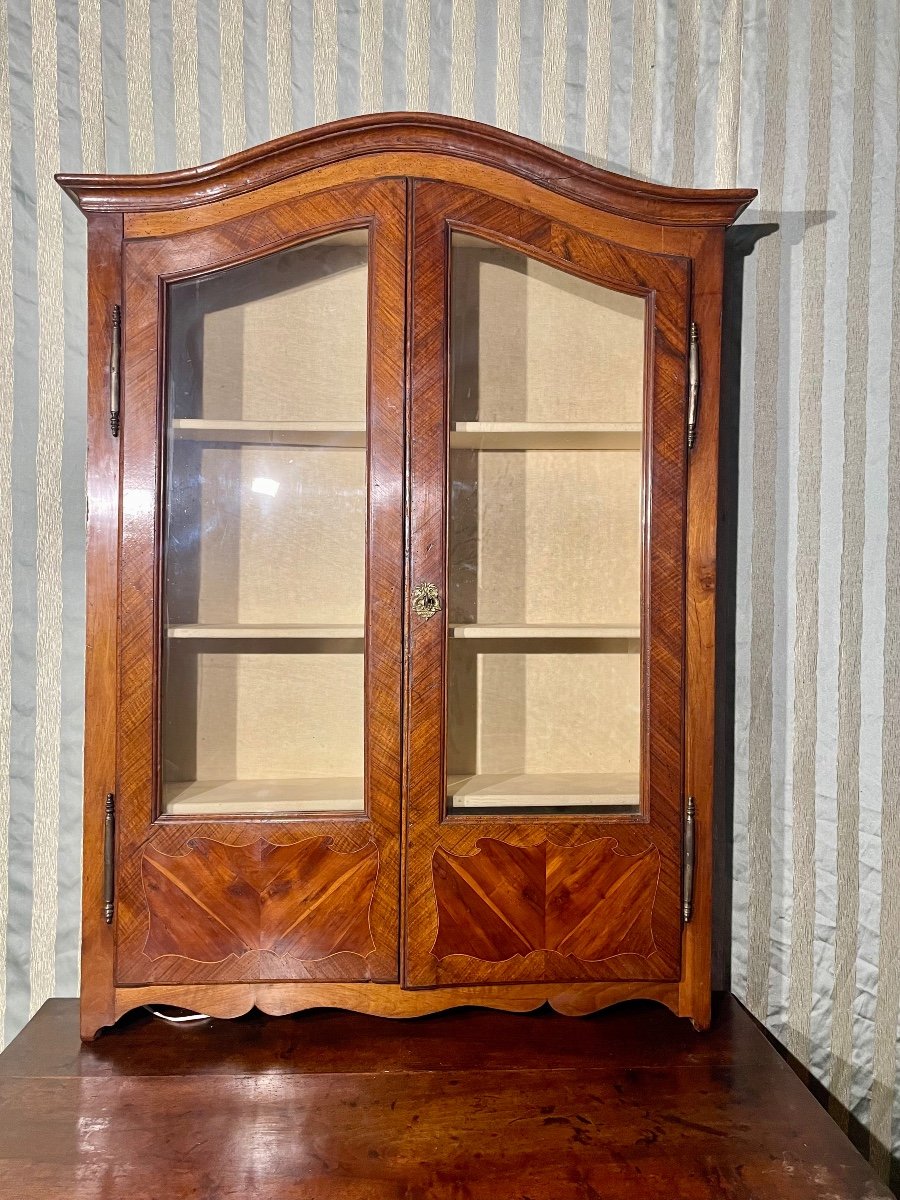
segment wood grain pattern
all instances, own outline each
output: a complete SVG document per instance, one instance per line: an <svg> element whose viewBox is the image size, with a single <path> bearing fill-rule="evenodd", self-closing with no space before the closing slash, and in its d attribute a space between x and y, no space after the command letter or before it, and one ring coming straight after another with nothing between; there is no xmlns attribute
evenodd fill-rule
<svg viewBox="0 0 900 1200"><path fill-rule="evenodd" d="M433 855L433 884L439 929L431 953L439 960L458 954L496 963L542 950L594 963L623 953L649 959L656 951L652 928L654 907L660 870L659 851L651 845L639 855L621 855L614 838L603 838L574 847L557 846L549 842L535 846L516 846L491 838L479 838L473 853L458 856L438 847Z"/></svg>
<svg viewBox="0 0 900 1200"><path fill-rule="evenodd" d="M410 581L439 580L447 593L446 496L448 441L447 291L449 229L457 229L504 244L564 270L646 299L648 312L644 426L646 430L643 510L641 812L637 816L499 817L444 818L446 710L446 616L424 623L409 615L410 660L406 754L408 787L406 871L407 921L405 980L412 986L567 978L678 978L681 940L680 877L683 769L683 692L686 367L690 265L682 256L650 255L594 238L540 215L474 191L453 186L419 182L414 191L412 269L414 282L412 311ZM439 960L430 952L438 934L432 867L435 849L468 856L484 836L518 847L536 847L548 841L571 849L602 836L615 836L624 855L639 855L655 847L660 865L654 912L655 954L650 958L622 954L587 965L542 951L497 962L456 955ZM520 891L521 923L527 925L525 893Z"/></svg>
<svg viewBox="0 0 900 1200"><path fill-rule="evenodd" d="M604 210L653 223L694 226L731 224L756 193L746 189L720 190L678 189L629 178L589 165L533 141L490 126L441 114L400 112L356 116L289 135L203 167L145 176L58 174L55 179L84 211L148 211L205 204L244 193L322 166L385 149L440 153L478 163L500 166L505 171L573 196Z"/></svg>
<svg viewBox="0 0 900 1200"><path fill-rule="evenodd" d="M625 214L597 208L574 194L556 192L552 185L536 182L504 169L502 164L491 165L433 149L429 152L377 150L314 168L286 179L261 185L252 191L200 205L143 212L130 210L124 214L125 235L129 239L171 236L216 225L235 216L260 211L288 199L354 183L362 183L385 178L407 178L452 183L470 187L627 245L656 252L664 241L673 252L680 239L685 246L693 245L698 233L697 227L677 225L661 226Z"/></svg>
<svg viewBox="0 0 900 1200"><path fill-rule="evenodd" d="M117 620L120 444L109 435L109 347L113 306L121 301L122 220L117 215L94 215L88 219L88 251L90 266L87 293L88 360L87 419L88 465L87 470L85 706L81 982L83 1029L89 1035L113 1019L114 931L104 918L104 836L106 795L116 790L117 682Z"/></svg>
<svg viewBox="0 0 900 1200"><path fill-rule="evenodd" d="M689 1010L680 1009L678 983L629 980L604 982L560 981L546 983L449 986L432 989L410 989L395 983L296 981L268 981L256 979L238 983L157 984L116 988L109 1024L144 1004L167 1004L219 1018L239 1017L255 1009L274 1017L319 1008L345 1009L391 1019L408 1019L461 1007L477 1006L508 1012L529 1012L547 1006L564 1016L584 1016L626 1001L643 1000L660 1004L681 1016L692 1016ZM104 1026L98 1025L85 1038L91 1041Z"/></svg>
<svg viewBox="0 0 900 1200"><path fill-rule="evenodd" d="M141 857L142 880L149 916L149 928L144 953L153 960L169 954L201 962L217 962L259 950L286 960L317 961L344 952L365 958L376 950L370 923L370 913L378 871L378 850L374 841L349 854L335 851L331 837L321 836L286 845L273 844L262 838L247 846L235 846L197 836L182 855L164 855L151 846Z"/></svg>
<svg viewBox="0 0 900 1200"><path fill-rule="evenodd" d="M240 1073L305 1074L351 1070L355 1072L458 1071L475 1061L482 1070L575 1068L585 1060L600 1068L625 1061L633 1068L659 1067L660 1031L665 1030L665 1043L672 1055L710 1066L721 1066L730 1060L738 1071L750 1070L759 1060L759 1045L732 1036L746 1015L735 1001L720 995L716 998L715 1021L707 1036L698 1038L688 1024L648 1001L635 1001L609 1009L597 1018L576 1024L556 1018L548 1008L513 1018L474 1008L452 1010L433 1020L386 1020L367 1014L322 1007L293 1021L251 1012L238 1022L215 1019L174 1036L171 1027L140 1010L89 1045L79 1045L75 999L48 1000L23 1035L12 1041L0 1057L0 1077L38 1075L53 1079L76 1071L82 1078L110 1078L136 1068L146 1076L188 1071L196 1075L221 1074L224 1068ZM341 985L371 992L394 991L394 984L375 989L364 985ZM416 999L434 998L435 992L406 993ZM657 1036L648 1036L648 1023ZM312 984L313 991L327 985Z"/></svg>
<svg viewBox="0 0 900 1200"><path fill-rule="evenodd" d="M692 315L698 326L702 358L700 419L688 477L688 525L686 533L686 623L685 792L696 799L694 900L692 921L685 927L683 944L684 964L680 998L698 1028L706 1028L710 1020L710 994L712 931L715 730L716 716L716 571L719 476L719 409L724 231L697 232L692 250L694 291Z"/></svg>
<svg viewBox="0 0 900 1200"><path fill-rule="evenodd" d="M397 351L403 337L405 272L405 184L393 181L303 197L203 232L157 242L127 243L125 254L124 383L122 428L124 509L121 544L119 809L116 935L116 979L119 984L297 978L394 980L398 977L400 696L403 555L402 496L396 484L403 474L403 362ZM351 855L375 845L379 864L370 919L375 951L365 956L341 952L322 959L266 955L261 949L235 955L232 935L223 930L220 951L204 944L202 960L168 954L154 958L145 953L150 920L142 863L184 854L194 839L202 837L227 847L245 848L258 842L261 826L253 819L158 817L160 594L161 531L157 497L164 466L161 435L164 415L158 381L165 377L165 282L210 271L337 230L362 227L370 229L369 282L367 618L366 639L366 813L358 816L316 815L266 824L266 836L284 855L302 858L308 838L329 838L336 854ZM184 911L166 917L172 939L194 944L193 914Z"/></svg>
<svg viewBox="0 0 900 1200"><path fill-rule="evenodd" d="M526 1197L537 1200L853 1200L890 1200L888 1191L738 1004L723 1002L709 1035L698 1039L684 1023L647 1005L630 1005L576 1025L550 1013L498 1015L465 1010L423 1022L385 1022L351 1014L322 1012L280 1021L258 1017L175 1030L142 1014L86 1048L77 1046L75 1001L50 1001L0 1058L0 1200L94 1200L101 1196L175 1200L252 1195L259 1200L488 1200Z"/></svg>

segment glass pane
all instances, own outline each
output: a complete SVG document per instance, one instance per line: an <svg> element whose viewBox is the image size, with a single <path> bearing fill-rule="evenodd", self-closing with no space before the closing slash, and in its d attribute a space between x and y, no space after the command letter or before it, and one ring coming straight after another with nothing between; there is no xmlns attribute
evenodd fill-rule
<svg viewBox="0 0 900 1200"><path fill-rule="evenodd" d="M451 352L451 484L449 605L448 804L452 812L636 812L640 794L640 617L644 300L604 288L470 235L452 235Z"/></svg>
<svg viewBox="0 0 900 1200"><path fill-rule="evenodd" d="M162 810L172 814L364 810L364 647L366 496L367 234L361 230L326 237L247 264L170 286L168 297L167 464L163 595Z"/></svg>

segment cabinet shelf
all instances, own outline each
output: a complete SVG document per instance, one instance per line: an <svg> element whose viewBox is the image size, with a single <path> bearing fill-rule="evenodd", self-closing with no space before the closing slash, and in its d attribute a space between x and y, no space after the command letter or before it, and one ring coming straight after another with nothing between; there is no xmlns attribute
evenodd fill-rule
<svg viewBox="0 0 900 1200"><path fill-rule="evenodd" d="M519 449L583 449L640 450L642 441L642 425L638 423L598 423L584 424L528 422L470 422L460 421L452 426L450 438L451 448L458 449L512 450Z"/></svg>
<svg viewBox="0 0 900 1200"><path fill-rule="evenodd" d="M216 624L197 623L171 625L166 628L169 639L188 640L265 640L272 639L295 640L358 640L364 637L364 625L248 624ZM640 627L635 625L498 625L459 623L450 626L450 637L463 640L556 640L561 639L634 641L640 639Z"/></svg>
<svg viewBox="0 0 900 1200"><path fill-rule="evenodd" d="M584 449L639 450L642 442L642 427L640 423L605 423L581 424L527 422L458 422L451 428L450 441L453 449L489 449L504 450L527 449ZM172 424L175 435L182 440L345 448L365 448L366 428L363 422L320 422L260 421L196 418L175 418Z"/></svg>
<svg viewBox="0 0 900 1200"><path fill-rule="evenodd" d="M169 639L217 640L240 639L328 640L332 639L355 640L364 638L364 627L360 625L313 625L291 624L252 625L248 624L198 624L169 625L167 629Z"/></svg>
<svg viewBox="0 0 900 1200"><path fill-rule="evenodd" d="M170 815L255 813L260 814L290 812L362 812L364 808L364 781L360 776L272 779L200 780L168 783L163 790L163 811Z"/></svg>
<svg viewBox="0 0 900 1200"><path fill-rule="evenodd" d="M634 640L640 637L639 625L552 625L534 624L512 625L476 624L453 624L451 628L451 636L457 639L474 640L506 639L539 640L549 639Z"/></svg>
<svg viewBox="0 0 900 1200"><path fill-rule="evenodd" d="M318 778L210 780L175 782L164 787L164 811L171 815L300 812L363 811L364 782L361 777L316 777ZM448 785L453 810L508 808L580 807L591 805L601 809L635 805L639 796L639 778L637 774L586 773L582 774L510 774L451 775Z"/></svg>
<svg viewBox="0 0 900 1200"><path fill-rule="evenodd" d="M555 807L634 808L640 799L639 775L616 773L510 774L451 775L448 781L448 792L453 811L502 808L519 809Z"/></svg>
<svg viewBox="0 0 900 1200"><path fill-rule="evenodd" d="M362 422L323 422L259 421L191 418L175 418L172 424L175 435L183 440L230 442L238 444L265 444L344 448L364 448L366 443L366 428Z"/></svg>

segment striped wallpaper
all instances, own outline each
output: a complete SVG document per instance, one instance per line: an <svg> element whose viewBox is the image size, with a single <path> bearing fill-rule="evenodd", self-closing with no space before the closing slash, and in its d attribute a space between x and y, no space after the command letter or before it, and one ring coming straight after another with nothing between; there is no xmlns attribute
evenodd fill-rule
<svg viewBox="0 0 900 1200"><path fill-rule="evenodd" d="M316 0L3 0L0 20L0 1031L8 1040L48 995L76 992L83 670L84 222L51 181L54 170L145 171L197 163L306 125L363 110L418 108L452 112L504 126L615 168L674 184L759 186L760 200L745 216L742 286L738 387L729 402L736 435L726 517L734 532L733 654L724 665L735 716L721 748L723 810L733 807L732 988L829 1091L833 1108L886 1177L900 1141L896 1059L900 961L900 286L897 0Z"/></svg>

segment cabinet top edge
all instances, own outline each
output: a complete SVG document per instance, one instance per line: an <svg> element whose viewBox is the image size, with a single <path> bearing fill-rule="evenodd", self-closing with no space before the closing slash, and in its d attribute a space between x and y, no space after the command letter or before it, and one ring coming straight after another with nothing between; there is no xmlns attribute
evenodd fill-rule
<svg viewBox="0 0 900 1200"><path fill-rule="evenodd" d="M388 151L401 151L467 159L497 168L602 210L645 222L670 225L728 227L758 193L753 189L712 190L676 188L611 172L522 136L478 122L442 114L421 112L391 112L356 116L295 132L207 164L166 172L134 175L59 173L54 178L84 213L161 211L202 205L243 194L338 161Z"/></svg>

